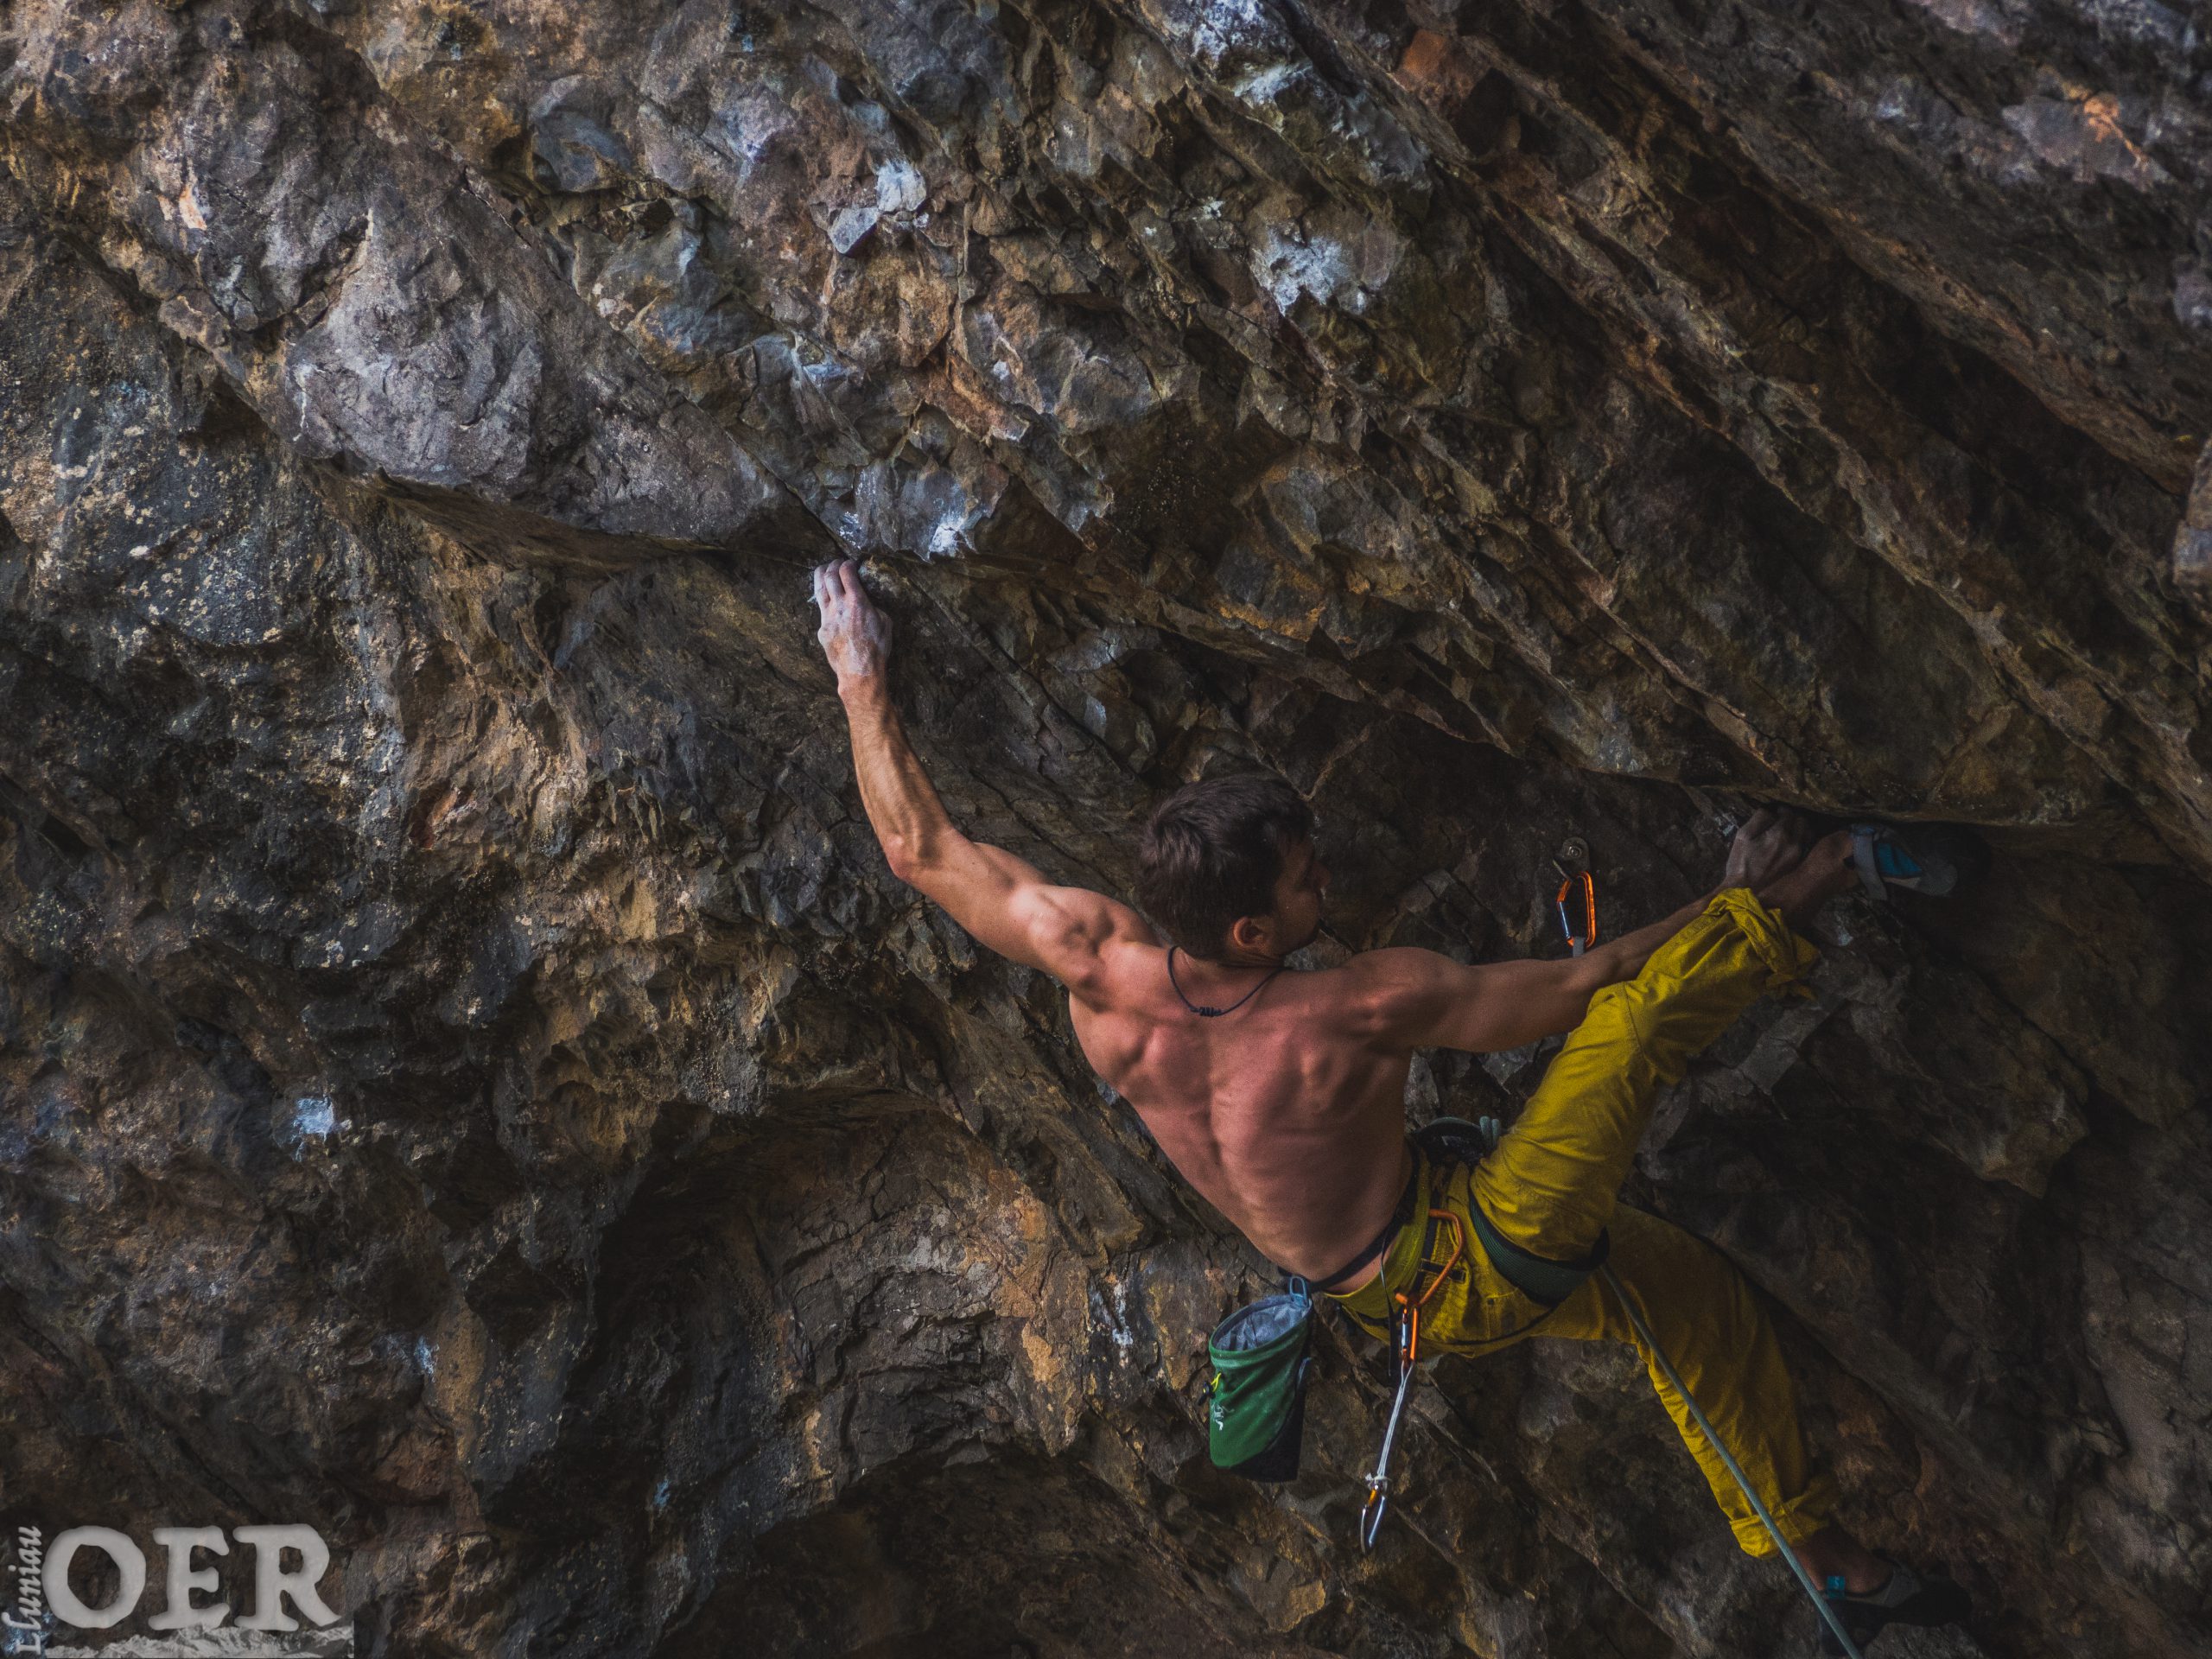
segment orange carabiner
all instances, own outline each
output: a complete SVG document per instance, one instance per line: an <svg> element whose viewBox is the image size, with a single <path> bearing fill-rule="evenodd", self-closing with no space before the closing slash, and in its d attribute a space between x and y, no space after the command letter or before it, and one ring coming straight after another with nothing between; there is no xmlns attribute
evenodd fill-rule
<svg viewBox="0 0 2212 1659"><path fill-rule="evenodd" d="M1453 1243L1452 1250L1420 1300L1424 1305L1448 1277L1465 1253L1465 1230L1459 1217L1447 1209L1432 1208L1429 1212L1431 1217L1449 1223L1452 1230Z"/></svg>
<svg viewBox="0 0 2212 1659"><path fill-rule="evenodd" d="M1443 1263L1433 1270L1433 1275L1417 1300L1409 1302L1405 1292L1395 1293L1395 1298L1406 1314L1406 1340L1400 1357L1402 1365L1410 1366L1417 1357L1420 1311L1446 1280L1465 1253L1465 1228L1459 1217L1448 1210L1431 1207L1429 1217L1451 1224L1453 1247ZM1427 1270L1425 1262L1420 1272Z"/></svg>
<svg viewBox="0 0 2212 1659"><path fill-rule="evenodd" d="M1598 932L1594 880L1587 870L1580 870L1568 874L1558 891L1555 904L1562 928L1573 955L1580 957L1596 942ZM1583 931L1579 937L1569 918L1568 895L1579 887L1583 912Z"/></svg>

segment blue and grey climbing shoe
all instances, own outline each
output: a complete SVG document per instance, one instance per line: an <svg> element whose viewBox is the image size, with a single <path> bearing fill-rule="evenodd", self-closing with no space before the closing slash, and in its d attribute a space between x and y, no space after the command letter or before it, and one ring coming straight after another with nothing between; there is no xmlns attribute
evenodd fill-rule
<svg viewBox="0 0 2212 1659"><path fill-rule="evenodd" d="M1852 824L1853 861L1869 897L1880 901L1897 888L1932 896L1948 895L1962 882L1983 873L1990 859L1986 845L1968 830L1946 824L1885 824L1861 823Z"/></svg>
<svg viewBox="0 0 2212 1659"><path fill-rule="evenodd" d="M1842 1579L1829 1579L1826 1596L1854 1643L1862 1649L1889 1624L1929 1626L1961 1622L1971 1613L1971 1601L1967 1592L1938 1567L1918 1574L1891 1560L1891 1575L1878 1590L1856 1596L1845 1591ZM1840 1656L1845 1651L1824 1620L1820 1624L1822 1653Z"/></svg>

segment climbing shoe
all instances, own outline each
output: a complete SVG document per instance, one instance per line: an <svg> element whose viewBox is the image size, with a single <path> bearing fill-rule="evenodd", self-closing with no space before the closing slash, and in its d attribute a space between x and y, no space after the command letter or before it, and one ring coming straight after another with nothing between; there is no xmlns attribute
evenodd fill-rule
<svg viewBox="0 0 2212 1659"><path fill-rule="evenodd" d="M1941 824L1888 825L1860 822L1851 826L1854 862L1870 899L1883 899L1897 888L1933 896L1947 895L1987 869L1989 851L1978 836L1960 827Z"/></svg>
<svg viewBox="0 0 2212 1659"><path fill-rule="evenodd" d="M1847 1592L1841 1578L1830 1578L1825 1596L1855 1643L1862 1649L1883 1629L1891 1624L1929 1626L1955 1623L1968 1617L1972 1605L1967 1592L1938 1567L1918 1574L1891 1560L1891 1574L1879 1589L1859 1596ZM1845 1650L1824 1619L1820 1625L1821 1651L1828 1655L1841 1655Z"/></svg>

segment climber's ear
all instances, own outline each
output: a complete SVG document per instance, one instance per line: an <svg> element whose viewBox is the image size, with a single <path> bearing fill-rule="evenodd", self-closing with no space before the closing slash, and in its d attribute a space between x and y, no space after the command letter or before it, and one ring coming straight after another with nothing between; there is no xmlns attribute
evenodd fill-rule
<svg viewBox="0 0 2212 1659"><path fill-rule="evenodd" d="M1249 916L1237 918L1228 930L1226 942L1229 950L1247 953L1274 954L1272 944L1277 931L1271 916Z"/></svg>

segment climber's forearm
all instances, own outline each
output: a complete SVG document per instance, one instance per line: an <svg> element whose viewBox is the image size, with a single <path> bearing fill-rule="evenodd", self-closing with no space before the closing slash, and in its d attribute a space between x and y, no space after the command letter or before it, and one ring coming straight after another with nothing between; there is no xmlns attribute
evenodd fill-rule
<svg viewBox="0 0 2212 1659"><path fill-rule="evenodd" d="M952 844L963 838L951 822L903 730L882 673L841 677L839 694L848 716L855 768L864 807L893 874L906 880L941 860Z"/></svg>

